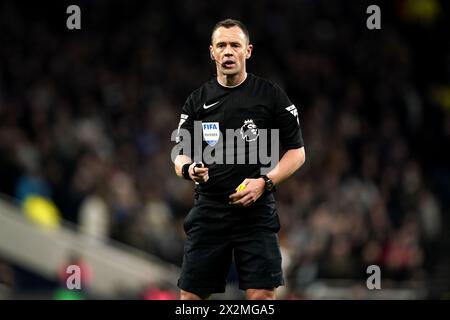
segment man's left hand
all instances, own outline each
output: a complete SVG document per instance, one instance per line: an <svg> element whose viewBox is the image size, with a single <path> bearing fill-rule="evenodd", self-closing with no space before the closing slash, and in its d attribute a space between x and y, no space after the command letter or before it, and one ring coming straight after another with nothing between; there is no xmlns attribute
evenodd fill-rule
<svg viewBox="0 0 450 320"><path fill-rule="evenodd" d="M245 179L242 183L246 185L246 187L244 190L238 191L229 196L230 200L229 203L233 205L247 207L254 203L264 192L265 182L261 177L256 179Z"/></svg>

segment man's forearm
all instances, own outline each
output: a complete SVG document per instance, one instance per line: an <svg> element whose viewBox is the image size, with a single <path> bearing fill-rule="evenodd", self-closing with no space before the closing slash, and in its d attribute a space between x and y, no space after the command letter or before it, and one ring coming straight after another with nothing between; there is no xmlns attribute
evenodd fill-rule
<svg viewBox="0 0 450 320"><path fill-rule="evenodd" d="M280 184L281 182L285 180L289 177L304 164L305 160L305 154L304 147L300 147L302 148L288 150L283 156L278 163L267 175L273 182L276 185Z"/></svg>
<svg viewBox="0 0 450 320"><path fill-rule="evenodd" d="M184 164L193 162L192 161L192 160L189 156L183 155L178 155L175 159L174 163L175 167L175 171L178 177L183 178L182 172L182 168Z"/></svg>

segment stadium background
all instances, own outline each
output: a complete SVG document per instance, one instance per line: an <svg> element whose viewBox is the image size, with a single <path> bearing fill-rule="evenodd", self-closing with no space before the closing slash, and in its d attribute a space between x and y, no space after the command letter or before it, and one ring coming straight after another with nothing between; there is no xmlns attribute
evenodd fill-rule
<svg viewBox="0 0 450 320"><path fill-rule="evenodd" d="M3 203L16 204L23 223L43 233L71 230L92 240L92 247L102 244L144 257L156 257L154 264L180 266L183 250L182 222L193 202L192 184L176 178L170 158L172 130L177 127L180 110L188 94L212 76L215 70L208 53L211 28L218 20L229 17L241 19L249 28L254 51L247 70L281 84L298 108L307 151L307 161L301 171L277 189L278 211L282 223L281 240L287 286L278 293L281 299L341 298L346 299L449 298L450 286L450 241L448 236L450 188L450 89L449 2L433 0L357 1L236 1L218 2L181 0L152 2L126 1L22 2L2 0L0 7L0 189ZM104 270L95 270L81 248L67 246L66 259L58 261L50 275L18 256L21 248L31 245L15 232L0 245L0 298L21 299L105 298L95 291L95 280ZM138 291L122 290L118 284L115 297L121 299L154 299L177 298L174 283L161 283L150 277ZM72 262L82 266L83 291L66 291L64 267ZM372 264L381 266L382 290L373 293L366 289L366 267ZM382 30L366 29L366 7L378 3L382 16ZM81 30L66 30L67 5L76 3L81 9ZM241 298L233 268L227 293L216 298ZM52 247L40 248L36 242L35 256L51 254ZM16 210L1 209L0 218ZM0 235L10 231L0 224ZM114 264L127 264L119 259Z"/></svg>

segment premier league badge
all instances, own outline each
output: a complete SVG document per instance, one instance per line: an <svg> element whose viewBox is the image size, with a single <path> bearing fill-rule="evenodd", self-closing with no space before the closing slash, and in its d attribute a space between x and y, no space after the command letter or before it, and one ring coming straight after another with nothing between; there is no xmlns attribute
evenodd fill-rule
<svg viewBox="0 0 450 320"><path fill-rule="evenodd" d="M259 136L259 132L258 128L252 119L248 119L246 120L245 120L243 125L240 130L241 136L245 141L249 142L257 140L258 136Z"/></svg>

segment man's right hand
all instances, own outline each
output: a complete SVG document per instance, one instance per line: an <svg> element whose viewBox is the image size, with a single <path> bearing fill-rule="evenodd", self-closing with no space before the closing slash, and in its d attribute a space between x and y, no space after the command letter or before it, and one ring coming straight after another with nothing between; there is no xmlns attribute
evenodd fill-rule
<svg viewBox="0 0 450 320"><path fill-rule="evenodd" d="M208 181L209 177L208 172L208 168L203 166L202 162L201 167L195 166L199 164L194 162L189 167L189 175L194 182L200 183L204 183Z"/></svg>

